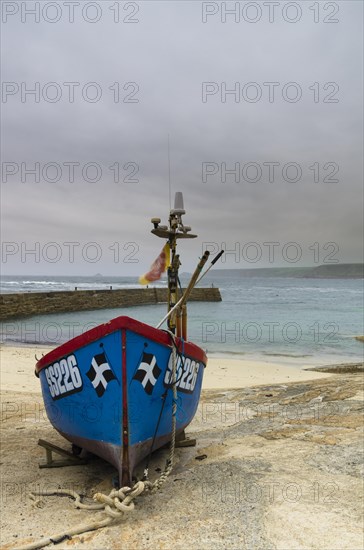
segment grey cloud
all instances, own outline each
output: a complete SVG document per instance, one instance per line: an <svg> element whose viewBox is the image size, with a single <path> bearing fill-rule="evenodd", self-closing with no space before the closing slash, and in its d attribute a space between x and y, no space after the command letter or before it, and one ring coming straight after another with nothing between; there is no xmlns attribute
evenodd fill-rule
<svg viewBox="0 0 364 550"><path fill-rule="evenodd" d="M339 24L314 24L306 3L302 2L303 20L295 24L262 21L255 24L229 22L223 25L217 16L205 24L201 23L201 2L150 2L139 2L139 24L114 24L104 1L104 18L98 23L23 24L15 17L3 26L3 81L34 83L59 82L65 94L64 82L80 82L74 103L21 102L16 96L3 103L3 161L33 163L96 162L102 167L102 179L95 183L83 182L78 169L75 183L69 183L65 169L59 182L21 183L15 176L2 183L3 239L10 241L97 241L106 248L117 239L124 243L136 241L141 249L139 266L107 263L103 272L130 274L145 269L162 245L150 235L149 217L157 215L167 219L168 195L167 135L171 134L171 161L172 189L184 191L187 213L186 220L200 236L200 241L182 245L188 253L187 268L192 267L204 241L225 242L232 246L236 242L297 241L306 250L315 241L339 243L341 261L362 261L362 89L361 74L362 4L358 2L339 2ZM255 162L261 165L268 161L297 162L303 169L302 181L290 184L278 176L274 182L234 183L232 176L223 184L218 177L201 182L202 162L225 164ZM258 82L266 92L262 82L280 82L274 104L264 98L256 103L234 102L231 96L222 104L219 93L202 103L201 82L225 82L228 89L236 83ZM113 183L113 173L109 167L115 162L137 162L139 183ZM324 163L333 162L339 164L339 184L313 183L312 165L319 162L322 177ZM126 81L139 84L138 103L114 103L111 85L118 80L123 95ZM103 96L98 103L88 103L78 95L83 84L94 81L100 84ZM305 94L296 104L282 100L281 87L290 80L299 83ZM42 266L44 272L92 273L93 266L63 264ZM322 103L325 82L339 83L338 103ZM6 263L5 272L40 272L40 265ZM315 103L310 88L317 81L320 87L320 101Z"/></svg>

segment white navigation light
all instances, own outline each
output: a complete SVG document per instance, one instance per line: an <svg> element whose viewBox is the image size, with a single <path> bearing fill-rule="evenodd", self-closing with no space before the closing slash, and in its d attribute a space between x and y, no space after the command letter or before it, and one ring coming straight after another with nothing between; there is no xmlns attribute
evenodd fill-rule
<svg viewBox="0 0 364 550"><path fill-rule="evenodd" d="M181 215L185 214L183 199L183 195L182 192L176 192L175 194L175 198L174 209L170 211L172 215Z"/></svg>

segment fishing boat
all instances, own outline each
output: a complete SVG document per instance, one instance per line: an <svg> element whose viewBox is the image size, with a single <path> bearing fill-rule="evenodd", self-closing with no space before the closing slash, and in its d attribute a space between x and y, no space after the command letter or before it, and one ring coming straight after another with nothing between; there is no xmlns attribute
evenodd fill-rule
<svg viewBox="0 0 364 550"><path fill-rule="evenodd" d="M192 289L201 275L209 254L205 251L184 293L180 286L178 272L180 261L177 252L177 240L197 237L182 222L184 211L182 193L176 193L175 206L170 211L168 226L160 225L160 218L152 218L153 234L166 240L166 245L150 273L150 281L157 277L154 272L167 267L168 283L168 311L156 328L126 316L119 316L72 339L43 356L36 364L36 375L39 376L47 415L53 427L77 449L85 449L113 464L117 469L121 486L131 486L134 468L144 458L171 440L174 420L174 435L180 435L194 417L199 401L204 371L207 361L205 352L187 339L187 316L186 303ZM170 253L169 267L165 262ZM159 328L166 322L167 329ZM217 256L210 266L217 261Z"/></svg>

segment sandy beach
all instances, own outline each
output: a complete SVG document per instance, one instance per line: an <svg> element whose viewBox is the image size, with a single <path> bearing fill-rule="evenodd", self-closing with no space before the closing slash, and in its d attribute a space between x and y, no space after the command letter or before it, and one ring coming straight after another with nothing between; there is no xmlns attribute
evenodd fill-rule
<svg viewBox="0 0 364 550"><path fill-rule="evenodd" d="M274 384L308 380L332 375L306 371L302 368L292 367L260 361L237 359L210 357L204 375L203 389L206 390L223 388L228 389L247 387L262 384ZM0 385L5 391L30 392L40 392L39 380L34 375L35 360L53 349L53 347L39 346L15 347L3 345L0 348L1 376Z"/></svg>
<svg viewBox="0 0 364 550"><path fill-rule="evenodd" d="M134 511L118 523L99 530L78 535L57 544L57 548L118 549L192 548L203 549L317 549L358 550L363 547L362 527L362 443L363 373L344 367L341 372L313 372L281 365L253 361L212 358L206 370L199 410L187 433L198 440L196 447L177 448L173 472L159 493L138 496ZM52 349L40 346L20 347L1 346L2 434L2 491L1 548L20 548L25 544L66 530L72 526L90 521L97 513L74 508L72 499L58 496L41 497L35 502L28 497L31 490L55 490L59 487L76 489L89 503L94 492L110 492L115 471L111 466L94 456L86 465L51 469L38 469L45 458L44 450L36 444L39 437L69 450L70 446L51 426L44 411L38 379L34 375L35 357ZM155 452L150 469L152 479L164 467L168 449Z"/></svg>

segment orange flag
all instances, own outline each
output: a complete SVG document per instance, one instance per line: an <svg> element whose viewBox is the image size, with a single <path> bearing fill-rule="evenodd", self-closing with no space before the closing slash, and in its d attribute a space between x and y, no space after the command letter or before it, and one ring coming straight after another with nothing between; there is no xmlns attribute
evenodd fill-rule
<svg viewBox="0 0 364 550"><path fill-rule="evenodd" d="M161 252L151 266L149 271L145 274L139 278L139 283L144 285L159 280L170 264L170 247L168 243L166 243Z"/></svg>

